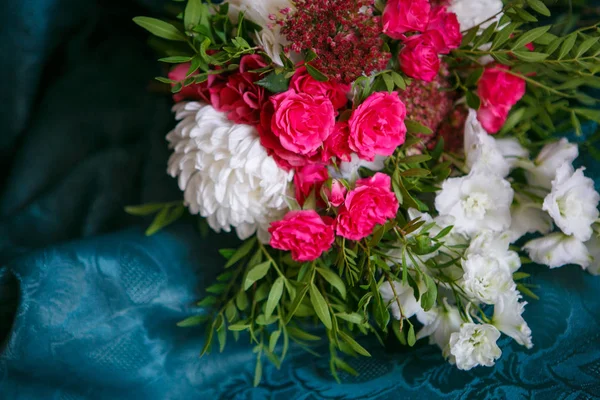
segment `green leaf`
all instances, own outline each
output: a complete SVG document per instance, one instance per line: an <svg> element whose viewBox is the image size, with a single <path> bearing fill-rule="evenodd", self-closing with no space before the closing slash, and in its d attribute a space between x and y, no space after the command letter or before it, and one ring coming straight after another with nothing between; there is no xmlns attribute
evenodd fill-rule
<svg viewBox="0 0 600 400"><path fill-rule="evenodd" d="M433 132L430 128L412 120L404 120L407 130L408 133L419 134L424 134L429 135L433 133Z"/></svg>
<svg viewBox="0 0 600 400"><path fill-rule="evenodd" d="M206 292L214 294L221 294L227 287L227 285L223 283L218 283L212 285L207 288L206 287Z"/></svg>
<svg viewBox="0 0 600 400"><path fill-rule="evenodd" d="M328 77L320 71L311 65L309 64L305 64L307 71L311 77L320 82L324 82L328 81Z"/></svg>
<svg viewBox="0 0 600 400"><path fill-rule="evenodd" d="M278 93L287 91L289 87L289 78L286 78L285 74L277 74L276 72L272 72L262 79L255 83L259 85L274 93Z"/></svg>
<svg viewBox="0 0 600 400"><path fill-rule="evenodd" d="M582 56L593 46L597 43L600 38L600 37L593 37L585 40L580 44L577 50L576 57L577 58L581 57Z"/></svg>
<svg viewBox="0 0 600 400"><path fill-rule="evenodd" d="M317 315L327 329L331 330L332 326L331 318L327 304L325 299L314 284L310 284L310 299L313 306Z"/></svg>
<svg viewBox="0 0 600 400"><path fill-rule="evenodd" d="M217 299L213 296L207 296L202 300L197 303L197 306L200 307L209 307L214 305L217 303Z"/></svg>
<svg viewBox="0 0 600 400"><path fill-rule="evenodd" d="M493 40L491 50L495 50L507 42L512 34L521 23L515 23L513 22L507 26L502 29L496 36Z"/></svg>
<svg viewBox="0 0 600 400"><path fill-rule="evenodd" d="M477 48L487 43L488 43L492 36L496 31L497 26L497 22L494 22L494 23L487 27L474 43L472 47Z"/></svg>
<svg viewBox="0 0 600 400"><path fill-rule="evenodd" d="M479 26L475 26L467 31L467 32L463 37L462 42L460 47L465 47L469 45L475 38L477 35L479 30Z"/></svg>
<svg viewBox="0 0 600 400"><path fill-rule="evenodd" d="M183 205L179 205L181 206L163 208L157 215L152 223L145 232L146 236L150 236L178 220L178 219L184 215L185 209Z"/></svg>
<svg viewBox="0 0 600 400"><path fill-rule="evenodd" d="M545 50L545 53L551 55L556 51L563 42L565 38L561 37L558 37L552 41Z"/></svg>
<svg viewBox="0 0 600 400"><path fill-rule="evenodd" d="M294 337L295 339L309 341L319 341L320 337L313 335L295 327L290 326L286 328L290 336Z"/></svg>
<svg viewBox="0 0 600 400"><path fill-rule="evenodd" d="M371 354L363 347L351 337L342 331L338 331L338 334L344 342L346 342L355 352L359 354L367 357L371 357Z"/></svg>
<svg viewBox="0 0 600 400"><path fill-rule="evenodd" d="M423 274L426 282L427 287L427 291L421 296L421 305L424 311L428 311L435 305L437 298L437 292L438 294L437 286L431 277L427 274Z"/></svg>
<svg viewBox="0 0 600 400"><path fill-rule="evenodd" d="M276 346L279 338L281 334L281 330L277 330L272 332L269 339L269 350L270 352L274 352Z"/></svg>
<svg viewBox="0 0 600 400"><path fill-rule="evenodd" d="M314 60L318 57L316 53L312 50L308 50L305 57L305 62L308 63Z"/></svg>
<svg viewBox="0 0 600 400"><path fill-rule="evenodd" d="M391 76L392 74L392 78L396 86L402 90L405 90L406 88L406 83L403 77L395 71L392 71Z"/></svg>
<svg viewBox="0 0 600 400"><path fill-rule="evenodd" d="M398 159L398 163L403 164L416 164L426 162L432 159L430 155L423 154L421 155L415 155L406 157L399 160Z"/></svg>
<svg viewBox="0 0 600 400"><path fill-rule="evenodd" d="M181 32L174 26L168 23L154 18L146 17L133 17L133 22L145 29L154 35L160 37L164 39L175 41L186 41L185 35Z"/></svg>
<svg viewBox="0 0 600 400"><path fill-rule="evenodd" d="M255 320L256 324L263 326L269 325L274 323L279 319L277 318L279 317L271 315L268 319L264 314L260 314Z"/></svg>
<svg viewBox="0 0 600 400"><path fill-rule="evenodd" d="M410 347L413 347L416 342L415 331L414 332L414 327L411 323L408 333L407 338L407 342Z"/></svg>
<svg viewBox="0 0 600 400"><path fill-rule="evenodd" d="M247 330L249 327L250 329L250 325L246 324L242 324L238 323L238 324L229 325L228 329L231 331L236 332Z"/></svg>
<svg viewBox="0 0 600 400"><path fill-rule="evenodd" d="M258 354L256 363L254 377L253 383L254 387L258 387L262 378L262 365L260 353Z"/></svg>
<svg viewBox="0 0 600 400"><path fill-rule="evenodd" d="M200 354L200 357L204 356L210 350L212 343L212 342L214 335L214 324L212 325L208 324L207 327L205 335L206 339L202 350Z"/></svg>
<svg viewBox="0 0 600 400"><path fill-rule="evenodd" d="M412 168L407 170L400 173L401 176L406 177L424 177L429 175L432 173L429 170L420 168Z"/></svg>
<svg viewBox="0 0 600 400"><path fill-rule="evenodd" d="M361 325L365 323L365 317L357 313L336 313L335 315L336 317L349 322L359 325Z"/></svg>
<svg viewBox="0 0 600 400"><path fill-rule="evenodd" d="M206 321L208 317L204 315L196 315L187 318L184 320L177 323L178 328L179 327L190 327L198 325Z"/></svg>
<svg viewBox="0 0 600 400"><path fill-rule="evenodd" d="M600 110L593 109L579 108L574 108L572 111L581 116L582 116L587 119L600 123Z"/></svg>
<svg viewBox="0 0 600 400"><path fill-rule="evenodd" d="M514 51L513 53L519 60L527 62L539 62L544 60L548 58L550 56L547 54L542 53L538 52L522 51Z"/></svg>
<svg viewBox="0 0 600 400"><path fill-rule="evenodd" d="M511 48L514 50L519 50L525 47L529 43L534 42L538 38L543 35L551 29L551 25L535 28L525 32L525 33L518 38Z"/></svg>
<svg viewBox="0 0 600 400"><path fill-rule="evenodd" d="M551 16L551 12L550 11L544 3L540 0L527 0L527 4L534 10L540 14L547 17Z"/></svg>
<svg viewBox="0 0 600 400"><path fill-rule="evenodd" d="M233 255L228 261L225 266L225 268L229 268L239 261L244 257L253 249L256 242L256 237L247 240Z"/></svg>
<svg viewBox="0 0 600 400"><path fill-rule="evenodd" d="M387 89L389 93L392 93L394 90L395 85L392 77L388 74L383 74L382 77Z"/></svg>
<svg viewBox="0 0 600 400"><path fill-rule="evenodd" d="M279 303L283 292L284 282L284 278L280 276L280 277L276 279L271 288L265 308L265 317L270 318L274 310Z"/></svg>
<svg viewBox="0 0 600 400"><path fill-rule="evenodd" d="M530 274L522 272L515 272L513 275L513 280L515 281L525 279L531 276Z"/></svg>
<svg viewBox="0 0 600 400"><path fill-rule="evenodd" d="M195 27L200 21L203 6L201 0L188 0L187 5L184 12L184 25L186 29L191 29Z"/></svg>
<svg viewBox="0 0 600 400"><path fill-rule="evenodd" d="M135 206L129 206L125 207L125 210L128 214L138 216L145 216L157 213L159 211L168 206L168 204L160 203L150 203L152 204L147 204Z"/></svg>
<svg viewBox="0 0 600 400"><path fill-rule="evenodd" d="M343 299L346 299L346 288L343 280L334 272L330 270L321 268L316 268L317 272L330 284L339 292Z"/></svg>
<svg viewBox="0 0 600 400"><path fill-rule="evenodd" d="M483 67L474 70L469 76L465 82L465 86L470 87L476 86L484 71Z"/></svg>
<svg viewBox="0 0 600 400"><path fill-rule="evenodd" d="M532 298L536 300L539 300L539 297L528 288L522 284L518 284L517 286L517 290L518 290L524 295Z"/></svg>
<svg viewBox="0 0 600 400"><path fill-rule="evenodd" d="M239 310L244 311L248 307L249 303L247 295L245 291L239 291L236 297L236 306L237 306Z"/></svg>
<svg viewBox="0 0 600 400"><path fill-rule="evenodd" d="M454 226L447 226L438 233L434 238L436 240L442 239L442 238L446 236L452 231L453 227Z"/></svg>
<svg viewBox="0 0 600 400"><path fill-rule="evenodd" d="M582 134L582 128L579 119L574 111L571 111L571 121L574 128L577 136L581 136Z"/></svg>
<svg viewBox="0 0 600 400"><path fill-rule="evenodd" d="M481 101L477 94L471 91L470 91L466 93L467 105L471 108L475 110L479 110L481 103Z"/></svg>
<svg viewBox="0 0 600 400"><path fill-rule="evenodd" d="M286 324L290 321L293 316L298 309L304 298L309 289L309 285L304 285L297 293L295 298L294 299L294 300L289 308L289 313L287 317Z"/></svg>
<svg viewBox="0 0 600 400"><path fill-rule="evenodd" d="M567 36L562 45L559 52L558 59L560 60L566 56L572 49L573 48L577 38L577 33L575 32Z"/></svg>
<svg viewBox="0 0 600 400"><path fill-rule="evenodd" d="M223 353L226 344L227 332L226 324L224 322L217 330L217 337L219 345L219 352Z"/></svg>
<svg viewBox="0 0 600 400"><path fill-rule="evenodd" d="M192 57L186 56L170 56L172 57L167 57L159 59L158 61L160 62L177 64L184 63L188 62L192 60Z"/></svg>
<svg viewBox="0 0 600 400"><path fill-rule="evenodd" d="M253 267L247 272L243 287L245 291L249 289L255 282L263 278L268 272L271 266L271 261L267 261Z"/></svg>

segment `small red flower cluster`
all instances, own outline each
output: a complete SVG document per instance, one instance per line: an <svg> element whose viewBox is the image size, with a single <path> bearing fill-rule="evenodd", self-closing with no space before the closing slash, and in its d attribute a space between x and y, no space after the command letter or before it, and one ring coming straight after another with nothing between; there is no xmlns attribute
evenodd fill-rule
<svg viewBox="0 0 600 400"><path fill-rule="evenodd" d="M319 56L313 63L315 67L329 77L345 83L351 83L364 73L368 75L373 71L384 69L392 54L382 51L384 43L380 35L381 31L380 18L372 15L374 0L296 0L295 4L297 11L289 15L281 32L291 44L288 49L299 53L306 50L313 50Z"/></svg>
<svg viewBox="0 0 600 400"><path fill-rule="evenodd" d="M458 48L462 40L459 23L455 14L448 12L445 6L431 7L430 0L388 0L383 15L383 32L392 38L403 41L404 46L399 55L400 67L407 75L420 80L431 82L438 73L440 66L439 54L447 54L452 50Z"/></svg>

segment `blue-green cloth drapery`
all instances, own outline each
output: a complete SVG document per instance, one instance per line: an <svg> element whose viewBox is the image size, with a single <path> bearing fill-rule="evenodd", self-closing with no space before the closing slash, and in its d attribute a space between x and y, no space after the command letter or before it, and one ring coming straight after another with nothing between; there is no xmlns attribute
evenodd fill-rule
<svg viewBox="0 0 600 400"><path fill-rule="evenodd" d="M147 90L152 78L162 73L146 43L146 34L131 23L131 16L159 13L161 2L122 0L3 0L0 9L0 253L0 399L355 399L502 398L586 399L600 397L600 280L571 267L550 271L544 267L530 267L542 301L530 301L525 316L533 330L534 348L528 351L505 338L500 342L504 357L494 367L462 372L444 362L437 348L420 343L415 349L381 348L377 343L366 341L373 358L349 361L360 373L359 377L342 376L342 384L336 384L329 374L327 357L317 359L294 347L280 371L266 363L261 387L252 388L255 356L246 342L229 342L226 351L199 358L204 329L179 329L174 324L194 312L193 305L221 268L222 262L215 248L236 244L234 237L212 235L205 240L185 222L147 239L143 234L143 221L123 215L124 205L181 198L174 181L164 173L168 151L163 137L173 124L169 98ZM588 172L600 177L600 165L584 154ZM316 350L327 355L326 346Z"/></svg>

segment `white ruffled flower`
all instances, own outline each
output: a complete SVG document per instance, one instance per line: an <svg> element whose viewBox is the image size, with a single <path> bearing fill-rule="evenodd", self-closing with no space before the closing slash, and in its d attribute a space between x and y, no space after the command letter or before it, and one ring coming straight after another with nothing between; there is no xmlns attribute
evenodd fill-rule
<svg viewBox="0 0 600 400"><path fill-rule="evenodd" d="M459 331L463 322L457 306L449 305L446 298L443 298L443 305L433 307L431 310L417 313L417 318L424 326L416 335L417 340L425 337L429 337L429 343L438 345L442 351L443 356L446 358L450 357L450 338L452 334Z"/></svg>
<svg viewBox="0 0 600 400"><path fill-rule="evenodd" d="M179 186L184 192L185 202L191 213L206 217L211 228L217 232L224 231L229 232L233 226L241 240L245 239L256 233L262 242L268 242L269 236L267 229L272 221L280 219L287 210L286 193L293 174L281 170L262 146L257 132L254 127L234 123L228 120L226 114L215 110L212 106L194 102L175 104L176 119L181 121L166 137L175 153L170 157L168 171L171 176L178 177Z"/></svg>
<svg viewBox="0 0 600 400"><path fill-rule="evenodd" d="M477 117L477 111L470 109L465 125L464 138L464 150L466 157L465 165L471 170L481 173L496 175L503 178L509 175L510 171L517 165L520 159L528 158L529 154L527 150L522 147L516 139L502 139L498 140L492 137L482 126Z"/></svg>
<svg viewBox="0 0 600 400"><path fill-rule="evenodd" d="M584 242L590 239L592 235L592 224L599 218L598 204L600 201L600 195L594 190L594 181L584 176L583 172L586 168L580 168L576 172L570 164L562 164L556 172L556 177L552 182L552 190L544 200L543 209L548 212L556 224L565 234L574 236L579 240Z"/></svg>
<svg viewBox="0 0 600 400"><path fill-rule="evenodd" d="M229 16L236 23L240 12L244 12L245 18L255 23L263 28L255 37L257 43L273 61L280 66L284 65L281 59L282 50L282 46L286 46L288 42L285 37L281 34L281 26L271 19L270 15L280 19L283 15L279 14L280 10L288 8L293 9L292 1L286 0L228 0L229 6Z"/></svg>
<svg viewBox="0 0 600 400"><path fill-rule="evenodd" d="M461 327L459 332L452 333L450 337L450 353L454 356L457 367L462 370L469 370L478 365L487 366L493 366L502 353L496 342L500 336L498 329L492 325L486 324L464 323Z"/></svg>
<svg viewBox="0 0 600 400"><path fill-rule="evenodd" d="M519 302L521 296L515 291L504 294L494 306L494 312L492 324L503 333L511 337L519 344L528 348L528 349L533 347L531 334L531 330L522 316L527 302Z"/></svg>
<svg viewBox="0 0 600 400"><path fill-rule="evenodd" d="M552 188L552 181L555 179L557 170L565 163L572 164L579 154L577 145L570 143L564 137L560 141L544 146L534 161L527 166L523 166L526 170L526 177L529 184L533 186L548 189Z"/></svg>
<svg viewBox="0 0 600 400"><path fill-rule="evenodd" d="M379 288L379 290L383 300L391 309L393 317L399 321L402 317L409 318L418 313L423 311L420 303L420 299L416 299L414 291L410 285L395 281L393 283L393 287L386 280ZM399 302L401 306L401 311L398 304ZM422 292L419 285L419 290Z"/></svg>
<svg viewBox="0 0 600 400"><path fill-rule="evenodd" d="M471 298L487 304L495 304L505 292L515 290L516 286L513 280L511 271L498 259L492 256L479 254L471 254L462 263L464 274L459 283L467 295Z"/></svg>
<svg viewBox="0 0 600 400"><path fill-rule="evenodd" d="M467 258L473 255L480 255L493 258L499 262L501 266L512 274L521 267L521 263L519 255L514 251L509 250L510 244L510 235L507 233L498 233L487 230L479 233L471 242L464 256Z"/></svg>
<svg viewBox="0 0 600 400"><path fill-rule="evenodd" d="M512 222L508 234L509 234L511 243L516 241L526 234L539 232L545 235L551 232L553 224L550 215L543 211L541 203L536 202L521 194L515 192L515 200L511 208Z"/></svg>
<svg viewBox="0 0 600 400"><path fill-rule="evenodd" d="M584 269L588 267L592 261L592 257L589 252L585 244L573 236L569 236L558 232L527 242L523 248L528 254L530 259L536 263L546 265L552 268L557 268L565 265L572 264L580 265Z"/></svg>
<svg viewBox="0 0 600 400"><path fill-rule="evenodd" d="M497 176L486 174L478 174L473 171L468 176L448 179L442 184L442 189L438 194L435 200L435 207L441 216L454 216L454 228L457 232L471 236L482 230L487 229L494 231L503 231L509 228L511 223L510 207L512 203L514 192L509 182Z"/></svg>
<svg viewBox="0 0 600 400"><path fill-rule="evenodd" d="M351 160L347 162L341 162L338 168L330 167L329 168L330 177L334 179L344 179L351 183L353 183L360 178L359 172L360 168L366 168L372 171L379 171L384 170L386 157L382 156L375 156L374 161L368 161L360 159L354 152L351 156Z"/></svg>
<svg viewBox="0 0 600 400"><path fill-rule="evenodd" d="M500 19L503 6L502 0L452 0L448 8L450 12L454 12L457 16L460 26L461 31L468 30L482 22L481 29L484 29L496 21ZM492 19L488 22L482 23L495 16L496 14L500 14L497 17Z"/></svg>

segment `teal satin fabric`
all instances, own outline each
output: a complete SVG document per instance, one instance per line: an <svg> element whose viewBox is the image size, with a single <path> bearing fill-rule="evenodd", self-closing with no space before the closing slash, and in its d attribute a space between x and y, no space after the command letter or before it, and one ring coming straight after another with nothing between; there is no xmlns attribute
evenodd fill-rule
<svg viewBox="0 0 600 400"><path fill-rule="evenodd" d="M202 328L181 329L174 324L195 312L194 303L223 266L217 248L235 245L235 237L212 234L205 240L185 221L150 238L143 236L144 221L124 215L124 205L181 198L174 181L164 173L168 151L163 137L173 124L169 97L147 90L153 77L162 74L146 44L146 34L131 24L131 17L160 11L161 1L105 0L97 3L72 0L4 0L0 13L0 64L2 112L0 116L0 317L0 399L366 399L505 398L588 399L600 396L600 280L572 267L551 271L541 265L528 268L542 301L530 301L525 316L532 329L535 347L529 351L504 338L500 342L504 356L495 367L462 372L444 362L437 348L421 343L413 349L398 348L391 341L385 349L369 339L364 342L374 357L349 361L361 374L357 377L343 375L339 385L329 375L327 357L315 358L294 346L280 371L266 362L261 387L252 388L254 356L245 338L236 343L230 338L226 351L198 358L204 337ZM585 154L581 157L589 172L600 178L600 165ZM314 350L326 355L325 345ZM588 125L587 135L596 128Z"/></svg>

